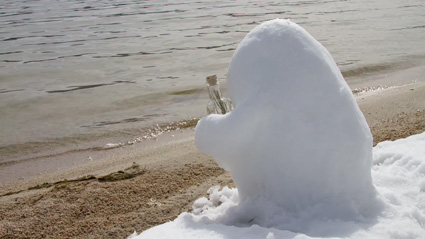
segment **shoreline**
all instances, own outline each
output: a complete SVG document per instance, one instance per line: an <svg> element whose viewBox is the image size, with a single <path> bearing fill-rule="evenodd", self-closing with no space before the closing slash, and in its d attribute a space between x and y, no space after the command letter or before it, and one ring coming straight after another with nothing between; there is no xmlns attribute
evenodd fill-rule
<svg viewBox="0 0 425 239"><path fill-rule="evenodd" d="M0 238L46 237L89 238L125 238L135 230L139 233L153 226L172 220L182 212L191 210L192 202L207 193L208 188L216 185L225 186L234 186L229 173L223 170L210 158L197 150L194 140L194 129L196 118L190 121L177 123L173 126L167 125L159 126L113 137L85 141L93 144L89 146L76 142L70 141L70 145L79 146L74 150L54 153L34 159L23 160L12 163L0 164ZM374 145L380 141L402 138L425 131L425 78L419 74L416 82L395 86L378 88L365 85L356 95L356 99L368 123L374 137ZM395 72L381 76L375 82L383 78L392 79L399 76L404 72ZM406 75L411 76L423 71L417 71ZM109 148L103 148L109 143L115 143ZM133 138L128 142L129 135Z"/></svg>
<svg viewBox="0 0 425 239"><path fill-rule="evenodd" d="M66 180L84 176L83 173L88 173L96 169L103 168L115 160L117 154L142 154L146 151L157 150L165 145L183 141L193 141L193 130L198 119L194 119L159 125L152 127L122 132L116 137L102 137L98 138L94 135L79 142L80 137L71 138L65 147L57 147L53 142L53 147L47 143L47 148L28 147L30 151L39 149L38 153L27 152L18 148L21 155L31 155L27 158L7 161L0 163L0 195L7 193L12 189L21 189L31 187L44 182ZM378 142L385 140L392 140L421 132L424 122L415 122L425 117L425 82L420 81L406 85L383 88L366 88L356 94L356 100L365 116L371 130L374 134L374 146ZM2 156L6 155L3 149ZM109 132L113 134L117 132Z"/></svg>
<svg viewBox="0 0 425 239"><path fill-rule="evenodd" d="M32 186L36 183L50 179L57 181L68 179L64 176L71 177L83 176L73 172L90 165L110 161L114 154L119 154L142 148L151 148L163 143L172 142L175 138L190 137L188 133L182 133L187 129L195 126L198 118L191 119L168 123L157 124L150 127L114 130L104 133L81 135L76 135L58 139L53 139L42 142L31 142L0 147L0 154L2 158L0 164L0 195L18 185ZM394 133L394 129L404 130L397 126L397 121L407 125L409 117L421 117L425 108L425 76L425 65L416 65L416 66L397 71L369 72L351 77L347 77L346 80L353 92L360 107L363 112L372 131L379 136L375 136L375 141L389 140L409 134L403 133ZM408 131L415 132L413 125ZM197 99L200 93L196 90ZM382 136L387 133L391 136ZM52 178L51 175L59 175Z"/></svg>
<svg viewBox="0 0 425 239"><path fill-rule="evenodd" d="M117 138L128 140L124 137L133 136L139 137L143 130L150 128L157 124L164 124L192 118L203 117L208 99L206 88L203 83L204 76L197 81L191 84L170 89L156 90L149 93L141 91L139 95L118 95L112 92L116 90L126 92L126 89L107 88L108 92L103 92L101 96L108 95L114 99L107 102L92 102L89 107L96 108L96 113L89 109L80 112L71 110L67 105L71 104L74 108L89 103L84 96L90 94L99 95L98 89L91 89L71 94L66 92L62 95L45 95L33 100L26 99L13 103L13 98L21 98L16 95L10 95L11 99L5 97L0 109L7 113L1 121L4 126L0 132L3 136L0 140L0 164L11 160L8 156L15 157L16 152L23 151L17 159L39 153L40 149L44 148L54 152L61 148L79 149L79 144L99 146L97 141L101 138L113 140ZM425 60L420 57L402 58L394 62L385 62L380 64L362 65L341 71L354 94L364 91L410 84L417 80L425 81L422 76L425 72ZM227 96L225 74L221 73L220 78L224 95ZM33 113L34 109L40 112ZM106 114L97 112L109 112Z"/></svg>

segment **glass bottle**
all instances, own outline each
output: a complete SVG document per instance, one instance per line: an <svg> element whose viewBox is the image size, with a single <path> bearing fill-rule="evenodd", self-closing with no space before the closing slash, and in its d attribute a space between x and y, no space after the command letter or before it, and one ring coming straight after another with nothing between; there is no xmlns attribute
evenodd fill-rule
<svg viewBox="0 0 425 239"><path fill-rule="evenodd" d="M208 76L206 79L207 83L207 87L210 99L209 103L207 105L207 113L210 114L225 114L233 109L232 101L226 98L222 97L219 86L219 82L217 80L217 76L215 75L211 75L213 76Z"/></svg>

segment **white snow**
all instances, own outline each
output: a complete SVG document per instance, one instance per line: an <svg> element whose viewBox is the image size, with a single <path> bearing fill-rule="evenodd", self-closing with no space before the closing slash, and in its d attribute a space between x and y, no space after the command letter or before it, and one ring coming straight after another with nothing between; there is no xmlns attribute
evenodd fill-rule
<svg viewBox="0 0 425 239"><path fill-rule="evenodd" d="M376 193L371 181L372 137L365 119L336 64L326 49L302 28L291 21L278 19L261 24L250 32L239 45L232 59L229 69L227 82L230 95L235 105L234 111L225 115L212 115L205 117L198 123L195 136L198 148L203 152L212 156L220 166L230 171L239 191L240 201L274 204L277 210L253 212L246 220L254 219L255 223L266 226L272 226L276 220L268 218L284 215L302 216L304 210L310 210L317 205L315 216L330 219L356 220L367 217L376 202L375 197Z"/></svg>
<svg viewBox="0 0 425 239"><path fill-rule="evenodd" d="M228 88L236 109L225 115L208 115L197 124L195 136L198 148L203 152L212 156L220 166L230 171L237 188L211 188L209 198L198 199L194 204L192 213L183 213L176 220L150 229L137 236L133 234L131 238L418 238L425 237L425 160L425 133L403 140L382 143L372 149L372 137L364 117L333 59L326 49L302 28L288 20L275 19L262 24L250 32L239 45L232 59L228 74Z"/></svg>
<svg viewBox="0 0 425 239"><path fill-rule="evenodd" d="M234 221L242 216L247 211L265 211L274 210L267 205L261 205L257 203L250 205L241 205L237 188L230 189L226 187L221 190L212 187L209 198L200 198L193 204L193 213L183 213L175 220L150 229L139 235L135 234L131 235L131 239L160 239L164 238L183 239L217 239L243 238L250 239L266 238L287 239L329 238L376 239L425 239L425 131L424 133L392 142L383 142L377 145L374 149L372 173L374 183L383 202L380 212L367 220L362 221L314 219L315 210L304 210L303 220L290 215L281 215L281 218L268 218L268 220L276 220L274 227L259 226L252 222ZM296 226L300 230L293 230Z"/></svg>
<svg viewBox="0 0 425 239"><path fill-rule="evenodd" d="M108 143L106 144L105 144L103 148L106 149L111 149L119 147L121 147L124 145L120 143Z"/></svg>

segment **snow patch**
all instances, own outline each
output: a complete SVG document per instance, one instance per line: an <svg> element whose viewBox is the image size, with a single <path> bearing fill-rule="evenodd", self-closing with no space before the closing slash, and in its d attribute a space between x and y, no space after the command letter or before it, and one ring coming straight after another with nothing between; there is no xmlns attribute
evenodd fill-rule
<svg viewBox="0 0 425 239"><path fill-rule="evenodd" d="M376 217L361 221L337 220L320 220L314 219L314 210L305 210L302 218L291 215L279 215L282 217L273 217L268 220L276 220L276 227L264 227L248 221L243 225L234 224L234 219L240 217L250 207L254 207L258 210L270 210L269 205L251 204L240 203L238 190L234 188L230 189L226 187L220 190L216 187L212 188L208 199L204 198L199 199L193 204L194 209L193 213L183 213L174 221L150 229L137 236L133 234L133 239L166 238L245 238L249 239L268 238L298 239L341 238L361 239L365 238L374 239L384 238L389 239L421 239L425 233L425 193L422 189L425 176L419 169L425 167L425 131L424 133L392 142L382 142L373 149L373 162L385 160L390 163L374 165L372 171L373 180L377 190L385 202L381 211ZM394 173L399 174L396 178L403 183L395 183L393 177ZM394 155L398 155L399 160L392 160ZM417 165L415 170L410 169L410 165ZM303 231L295 230L297 227ZM383 159L384 154L387 160Z"/></svg>
<svg viewBox="0 0 425 239"><path fill-rule="evenodd" d="M228 89L236 109L225 115L210 115L201 119L196 128L195 137L198 148L203 152L212 156L220 166L230 171L237 188L210 188L208 198L201 198L194 202L192 213L183 213L175 220L150 229L137 236L133 234L130 238L186 238L292 238L410 238L422 238L425 233L425 195L424 191L425 149L425 133L397 141L380 143L372 149L372 137L365 119L334 61L326 49L302 28L288 20L275 19L262 24L250 32L238 46L230 64L228 75Z"/></svg>

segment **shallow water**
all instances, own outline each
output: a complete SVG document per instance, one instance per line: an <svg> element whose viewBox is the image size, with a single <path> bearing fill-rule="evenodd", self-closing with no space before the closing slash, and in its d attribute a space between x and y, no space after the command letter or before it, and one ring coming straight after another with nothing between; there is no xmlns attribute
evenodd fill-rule
<svg viewBox="0 0 425 239"><path fill-rule="evenodd" d="M0 146L59 138L79 134L91 134L123 129L145 127L157 122L164 122L200 116L204 114L207 96L203 90L205 76L215 74L224 79L233 51L248 31L263 21L276 18L289 18L304 27L329 50L346 76L359 77L365 72L386 71L405 65L422 64L425 57L423 42L425 38L425 4L422 0L330 1L232 1L228 0L216 1L133 1L125 0L105 1L83 0L77 1L55 0L31 1L17 0L0 2Z"/></svg>

